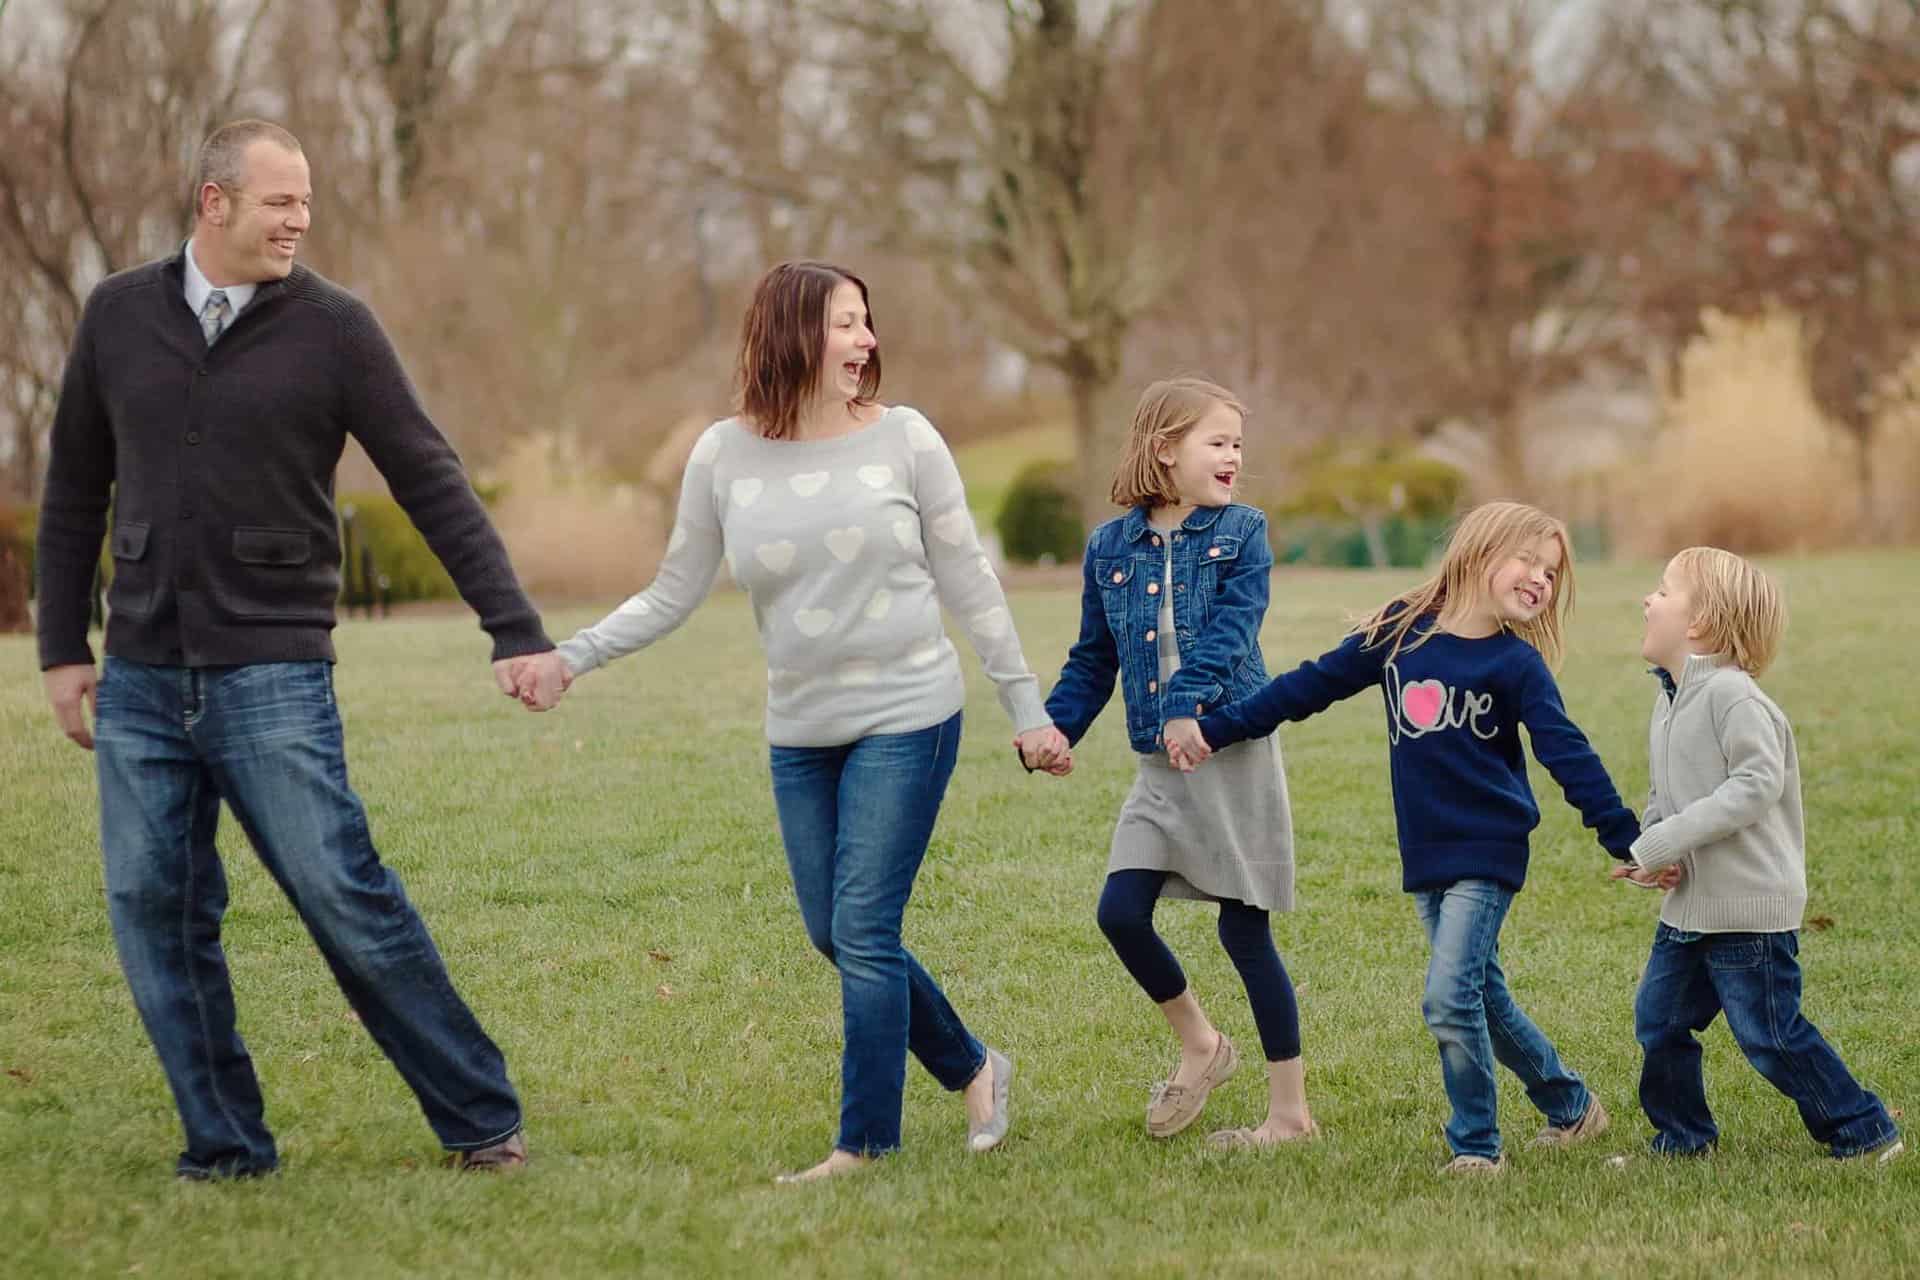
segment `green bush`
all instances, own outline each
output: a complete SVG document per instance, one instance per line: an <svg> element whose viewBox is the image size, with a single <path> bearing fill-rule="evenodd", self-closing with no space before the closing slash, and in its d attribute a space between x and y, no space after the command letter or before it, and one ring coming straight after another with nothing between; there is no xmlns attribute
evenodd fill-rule
<svg viewBox="0 0 1920 1280"><path fill-rule="evenodd" d="M397 602L458 598L450 577L397 502L385 494L350 493L338 495L336 503L343 524L343 597L361 601L362 548L371 549L375 574L386 580L386 600Z"/></svg>
<svg viewBox="0 0 1920 1280"><path fill-rule="evenodd" d="M1031 464L1019 472L1009 488L995 524L1007 559L1020 563L1074 563L1079 560L1085 535L1072 490L1070 469L1059 463L1043 462Z"/></svg>
<svg viewBox="0 0 1920 1280"><path fill-rule="evenodd" d="M1450 520L1464 495L1464 476L1453 466L1391 446L1362 451L1323 451L1309 456L1298 469L1299 479L1288 499L1274 509L1275 556L1282 561L1348 567L1386 566L1418 568L1438 553Z"/></svg>

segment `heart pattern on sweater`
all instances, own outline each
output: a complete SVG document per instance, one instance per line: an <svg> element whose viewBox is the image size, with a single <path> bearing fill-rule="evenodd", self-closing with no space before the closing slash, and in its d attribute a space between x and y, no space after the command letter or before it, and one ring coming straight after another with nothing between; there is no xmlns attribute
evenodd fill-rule
<svg viewBox="0 0 1920 1280"><path fill-rule="evenodd" d="M823 471L797 474L789 478L789 486L796 495L805 498L810 498L818 494L827 484L830 478L830 473Z"/></svg>
<svg viewBox="0 0 1920 1280"><path fill-rule="evenodd" d="M930 526L935 536L943 542L951 546L959 546L964 542L971 527L970 517L964 507L935 518Z"/></svg>
<svg viewBox="0 0 1920 1280"><path fill-rule="evenodd" d="M764 544L755 549L755 558L770 571L777 574L784 574L793 564L797 550L796 545L792 541L782 540L774 543Z"/></svg>
<svg viewBox="0 0 1920 1280"><path fill-rule="evenodd" d="M830 530L825 536L826 546L834 557L842 563L852 563L859 553L866 539L865 530L857 526Z"/></svg>
<svg viewBox="0 0 1920 1280"><path fill-rule="evenodd" d="M989 639L997 639L1007 631L1010 620L1006 609L995 607L973 615L970 620L971 629L979 636Z"/></svg>
<svg viewBox="0 0 1920 1280"><path fill-rule="evenodd" d="M1408 722L1419 729L1430 729L1438 724L1446 699L1446 688L1439 680L1427 679L1403 685L1401 692L1402 712Z"/></svg>
<svg viewBox="0 0 1920 1280"><path fill-rule="evenodd" d="M878 490L884 488L893 480L894 472L891 466L883 464L873 464L860 467L855 473L860 482L872 489Z"/></svg>
<svg viewBox="0 0 1920 1280"><path fill-rule="evenodd" d="M802 609L794 615L795 626L807 638L817 638L825 633L834 622L835 616L831 611L822 609Z"/></svg>
<svg viewBox="0 0 1920 1280"><path fill-rule="evenodd" d="M916 452L929 452L939 449L942 440L931 424L918 420L909 420L906 427L906 435L911 448Z"/></svg>
<svg viewBox="0 0 1920 1280"><path fill-rule="evenodd" d="M908 519L900 519L892 522L891 529L902 550L913 550L916 544L915 522Z"/></svg>
<svg viewBox="0 0 1920 1280"><path fill-rule="evenodd" d="M755 476L732 480L730 491L732 499L739 507L749 507L759 498L764 490L764 481Z"/></svg>
<svg viewBox="0 0 1920 1280"><path fill-rule="evenodd" d="M870 620L877 621L883 620L890 611L892 599L891 593L883 588L875 592L863 610L864 615Z"/></svg>

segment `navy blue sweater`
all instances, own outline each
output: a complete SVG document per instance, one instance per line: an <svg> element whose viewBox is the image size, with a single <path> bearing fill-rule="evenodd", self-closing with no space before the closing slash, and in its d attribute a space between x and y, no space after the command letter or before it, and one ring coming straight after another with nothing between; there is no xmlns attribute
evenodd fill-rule
<svg viewBox="0 0 1920 1280"><path fill-rule="evenodd" d="M1489 878L1516 892L1523 887L1529 856L1528 838L1540 815L1530 788L1518 728L1524 724L1535 753L1609 853L1624 859L1640 828L1583 733L1567 716L1555 680L1538 651L1511 633L1470 640L1436 632L1416 648L1408 647L1433 624L1417 622L1392 662L1385 637L1368 647L1356 633L1334 650L1270 681L1260 692L1199 718L1201 732L1213 749L1270 733L1282 722L1303 719L1372 685L1385 695L1393 797L1406 892L1441 889L1466 878Z"/></svg>

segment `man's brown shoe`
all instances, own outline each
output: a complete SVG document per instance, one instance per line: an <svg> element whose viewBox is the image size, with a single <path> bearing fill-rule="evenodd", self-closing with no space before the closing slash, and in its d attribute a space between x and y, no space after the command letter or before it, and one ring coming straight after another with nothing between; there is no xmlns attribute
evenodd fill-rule
<svg viewBox="0 0 1920 1280"><path fill-rule="evenodd" d="M504 1140L472 1151L457 1151L449 1153L448 1164L450 1168L485 1172L511 1172L524 1167L529 1160L523 1131L517 1130Z"/></svg>

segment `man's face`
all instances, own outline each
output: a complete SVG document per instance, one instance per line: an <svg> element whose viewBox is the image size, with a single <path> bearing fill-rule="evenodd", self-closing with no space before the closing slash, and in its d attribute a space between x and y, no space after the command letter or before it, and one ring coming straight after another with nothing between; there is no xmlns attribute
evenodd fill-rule
<svg viewBox="0 0 1920 1280"><path fill-rule="evenodd" d="M200 191L201 215L195 236L196 262L214 285L249 284L281 279L290 274L300 238L310 225L312 197L308 165L303 154L259 138L246 149L238 190L210 184Z"/></svg>

